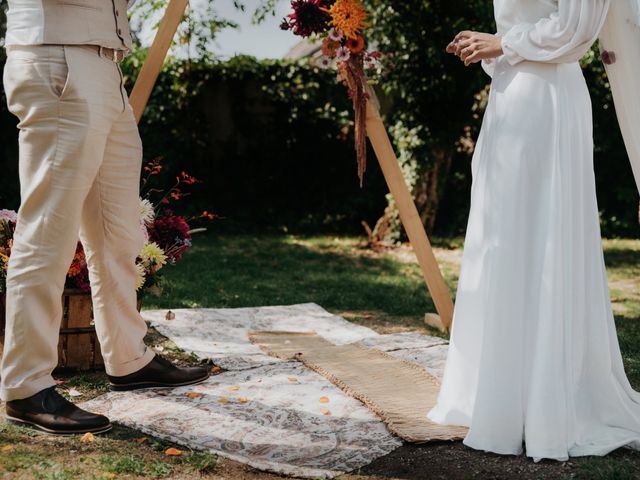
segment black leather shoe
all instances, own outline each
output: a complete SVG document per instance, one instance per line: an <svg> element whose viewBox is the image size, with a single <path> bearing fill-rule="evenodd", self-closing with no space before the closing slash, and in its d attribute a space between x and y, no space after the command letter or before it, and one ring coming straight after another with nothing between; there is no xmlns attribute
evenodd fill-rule
<svg viewBox="0 0 640 480"><path fill-rule="evenodd" d="M63 435L90 433L102 433L113 429L109 419L104 416L91 413L81 409L61 396L53 386L25 399L7 401L6 406L7 419L14 423L27 425L48 433Z"/></svg>
<svg viewBox="0 0 640 480"><path fill-rule="evenodd" d="M209 378L209 369L201 367L191 367L185 368L177 367L168 360L158 355L156 355L150 363L138 371L128 375L117 377L108 375L112 390L117 391L128 391L149 388L186 386L200 383Z"/></svg>

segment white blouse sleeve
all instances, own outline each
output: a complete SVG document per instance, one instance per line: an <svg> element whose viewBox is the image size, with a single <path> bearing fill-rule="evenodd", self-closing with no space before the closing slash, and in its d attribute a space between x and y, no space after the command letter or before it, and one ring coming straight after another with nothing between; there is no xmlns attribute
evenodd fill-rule
<svg viewBox="0 0 640 480"><path fill-rule="evenodd" d="M595 41L605 21L610 2L610 0L558 0L558 9L551 16L544 18L533 24L524 23L516 25L503 36L502 43L504 54L509 63L513 65L525 60L538 62L555 63L569 63L577 61L584 55Z"/></svg>

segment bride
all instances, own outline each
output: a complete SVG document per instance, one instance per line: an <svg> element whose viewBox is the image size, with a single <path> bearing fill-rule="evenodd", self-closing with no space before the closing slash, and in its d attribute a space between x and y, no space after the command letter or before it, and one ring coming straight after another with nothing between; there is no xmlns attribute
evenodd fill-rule
<svg viewBox="0 0 640 480"><path fill-rule="evenodd" d="M610 302L601 244L593 165L592 115L588 91L578 62L598 37L609 17L632 11L628 0L494 0L498 35L462 31L447 48L468 65L480 61L493 78L490 99L472 163L473 181L470 212L448 360L437 406L428 415L433 422L469 426L464 443L473 448L503 454L521 454L524 446L529 457L565 460L571 456L604 455L623 445L640 449L640 394L634 391L625 375ZM630 117L640 118L640 109L624 111L621 102L617 107L630 155L638 145L637 134L631 138ZM627 98L637 107L637 77L630 80L635 89ZM623 55L619 50L604 58L610 63ZM631 28L618 23L608 35L615 38L620 28Z"/></svg>

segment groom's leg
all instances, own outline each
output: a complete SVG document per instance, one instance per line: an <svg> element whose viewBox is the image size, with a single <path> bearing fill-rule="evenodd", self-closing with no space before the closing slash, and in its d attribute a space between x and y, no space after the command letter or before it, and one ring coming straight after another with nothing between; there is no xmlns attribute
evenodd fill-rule
<svg viewBox="0 0 640 480"><path fill-rule="evenodd" d="M144 345L143 340L148 328L137 310L136 285L138 275L135 264L145 240L140 227L139 196L142 147L136 123L125 93L122 92L123 110L114 123L107 140L103 161L92 189L84 206L81 227L81 238L87 256L92 290L95 323L107 372L110 376L125 376L137 371L149 364L155 355Z"/></svg>
<svg viewBox="0 0 640 480"><path fill-rule="evenodd" d="M103 162L94 185L86 201L82 217L81 236L87 255L92 289L95 321L107 372L113 390L130 390L153 387L169 387L195 384L208 379L208 369L200 367L184 368L177 367L167 360L156 355L142 343L148 328L136 308L136 286L138 275L135 263L145 240L140 225L139 188L142 153L141 143L132 110L123 90L122 97L126 106L114 124L107 141Z"/></svg>
<svg viewBox="0 0 640 480"><path fill-rule="evenodd" d="M86 93L87 82L95 82L97 78L85 77L86 71L72 49L60 46L19 47L10 51L5 69L5 87L9 108L20 120L19 128L21 203L7 275L6 330L1 372L1 396L5 401L25 399L55 384L50 373L56 365L59 327L62 314L61 298L67 273L76 248L82 205L91 187L101 161L108 130L98 112L102 113L101 105L92 104Z"/></svg>

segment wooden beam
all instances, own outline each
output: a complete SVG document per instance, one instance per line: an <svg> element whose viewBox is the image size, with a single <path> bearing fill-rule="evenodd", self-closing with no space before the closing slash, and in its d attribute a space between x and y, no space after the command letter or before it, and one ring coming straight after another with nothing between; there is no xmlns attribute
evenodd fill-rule
<svg viewBox="0 0 640 480"><path fill-rule="evenodd" d="M439 320L433 314L428 317L428 324L444 331L451 329L454 308L452 299L441 272L412 196L410 192L388 134L380 115L376 100L374 96L367 103L367 129L370 141L373 147L390 191L396 203L403 225L421 268L428 289L439 315Z"/></svg>
<svg viewBox="0 0 640 480"><path fill-rule="evenodd" d="M170 0L162 20L155 38L140 72L130 96L129 100L135 115L136 121L139 122L142 116L154 86L161 71L164 62L189 0Z"/></svg>

